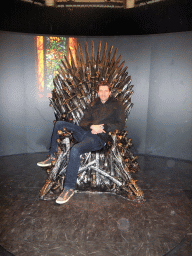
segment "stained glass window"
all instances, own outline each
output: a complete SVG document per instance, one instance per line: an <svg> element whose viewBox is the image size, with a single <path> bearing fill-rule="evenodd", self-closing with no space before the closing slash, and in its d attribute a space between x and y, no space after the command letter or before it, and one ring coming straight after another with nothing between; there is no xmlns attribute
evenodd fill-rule
<svg viewBox="0 0 192 256"><path fill-rule="evenodd" d="M64 58L64 55L68 54L67 53L67 39L63 37L46 37L46 48L45 52L46 64L46 83L47 89L51 91L53 88L53 79L55 76L59 67L60 61L60 60Z"/></svg>
<svg viewBox="0 0 192 256"><path fill-rule="evenodd" d="M51 92L53 88L53 79L57 73L61 59L64 59L64 55L68 55L68 48L69 46L71 50L75 61L75 48L77 44L77 39L75 38L71 38L47 36L38 36L36 37L37 59L37 65L38 81L38 85L39 97L51 97Z"/></svg>

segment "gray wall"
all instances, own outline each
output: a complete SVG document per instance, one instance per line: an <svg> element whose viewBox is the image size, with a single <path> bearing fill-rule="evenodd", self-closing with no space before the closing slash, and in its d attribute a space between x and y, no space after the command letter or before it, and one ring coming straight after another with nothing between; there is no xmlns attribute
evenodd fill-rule
<svg viewBox="0 0 192 256"><path fill-rule="evenodd" d="M0 144L0 155L7 155L25 153L48 151L49 146L50 134L52 130L54 117L52 109L50 108L48 99L42 99L38 98L37 80L35 69L35 57L34 36L22 34L0 32L0 54L1 58L0 67Z"/></svg>
<svg viewBox="0 0 192 256"><path fill-rule="evenodd" d="M151 46L151 64L149 90L149 98L147 124L146 145L146 153L149 154L160 155L171 157L176 157L184 159L192 159L192 79L192 32L188 33L170 34L169 36L163 35L155 36L153 39L153 43Z"/></svg>
<svg viewBox="0 0 192 256"><path fill-rule="evenodd" d="M125 60L134 85L134 92L132 99L134 106L127 122L127 129L133 141L136 152L142 154L147 154L192 160L192 107L191 103L192 85L192 32L183 32L179 33L141 36L107 37L78 37L78 41L82 43L88 41L90 47L90 40L94 40L96 49L100 40L104 43L108 41L108 48L112 45L118 48L118 55L122 54L122 61ZM34 36L22 34L0 32L0 57L1 55L0 74L1 78L0 83L0 115L1 119L0 136L0 155L6 155L24 153L48 151L49 145L50 137L52 129L54 117L52 109L48 107L49 103L48 99L41 99L38 97L37 84L37 79L35 69L35 57Z"/></svg>

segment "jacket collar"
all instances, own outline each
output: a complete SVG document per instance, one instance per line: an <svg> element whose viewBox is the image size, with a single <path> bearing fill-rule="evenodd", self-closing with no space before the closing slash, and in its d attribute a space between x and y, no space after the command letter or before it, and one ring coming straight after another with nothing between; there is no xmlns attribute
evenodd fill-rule
<svg viewBox="0 0 192 256"><path fill-rule="evenodd" d="M98 104L108 104L113 101L114 98L111 96L109 96L108 100L104 103L101 102L100 98L98 98L97 103Z"/></svg>

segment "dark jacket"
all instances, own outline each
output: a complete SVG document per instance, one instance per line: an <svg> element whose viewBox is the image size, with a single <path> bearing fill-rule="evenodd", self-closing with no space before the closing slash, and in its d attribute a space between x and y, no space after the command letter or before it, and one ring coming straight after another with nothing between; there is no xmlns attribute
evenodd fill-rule
<svg viewBox="0 0 192 256"><path fill-rule="evenodd" d="M121 102L117 100L112 97L108 97L110 98L104 103L101 102L100 98L98 98L90 104L83 117L81 121L80 120L80 125L83 129L88 130L90 130L90 126L93 125L104 124L104 129L106 133L102 133L98 134L100 137L106 141L108 140L108 132L112 132L116 130L116 129L120 131L124 129L125 125L125 111L123 106Z"/></svg>

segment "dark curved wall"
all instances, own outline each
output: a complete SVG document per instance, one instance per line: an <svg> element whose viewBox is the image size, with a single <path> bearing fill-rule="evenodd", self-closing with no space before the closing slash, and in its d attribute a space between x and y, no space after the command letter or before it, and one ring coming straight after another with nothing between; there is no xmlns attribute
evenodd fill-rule
<svg viewBox="0 0 192 256"><path fill-rule="evenodd" d="M136 8L128 9L119 8L115 9L111 8L56 8L36 5L16 0L10 0L8 1L4 1L0 11L0 30L6 31L43 34L67 35L90 36L130 35L155 34L162 33L188 31L192 29L192 0L168 0L151 4Z"/></svg>
<svg viewBox="0 0 192 256"><path fill-rule="evenodd" d="M101 40L103 44L108 41L108 47L113 46L118 48L118 55L122 54L122 60L124 60L132 79L132 84L135 84L132 100L134 106L127 122L127 127L129 134L133 141L136 152L142 154L147 154L192 160L192 107L191 103L192 93L192 32L175 33L154 35L101 37L78 37L78 41L82 43L93 40L97 49L98 42ZM53 126L54 115L47 98L43 99L38 97L36 70L35 69L35 61L36 57L35 52L34 35L5 32L0 32L0 58L1 56L0 68L0 155L7 155L23 153L41 152L48 151L51 133Z"/></svg>

